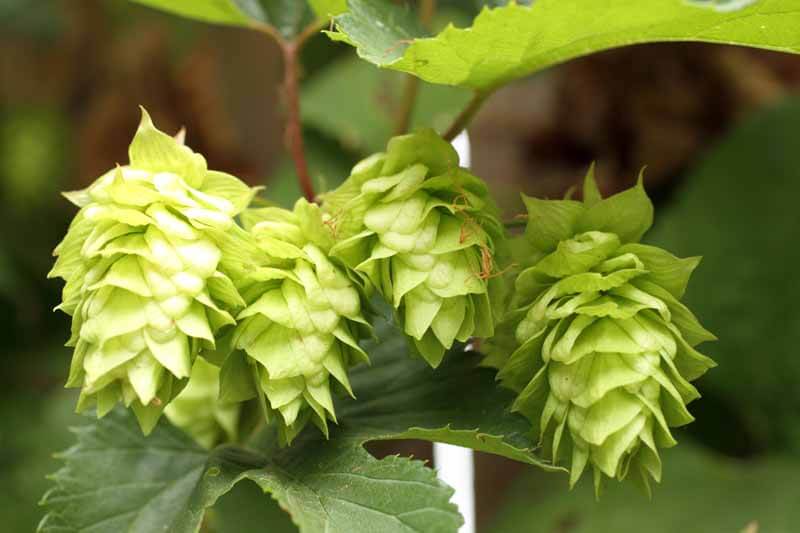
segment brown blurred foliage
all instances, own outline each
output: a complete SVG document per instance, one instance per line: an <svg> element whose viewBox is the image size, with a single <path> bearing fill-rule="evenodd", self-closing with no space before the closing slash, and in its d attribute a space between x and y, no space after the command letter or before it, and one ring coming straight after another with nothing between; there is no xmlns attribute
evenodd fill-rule
<svg viewBox="0 0 800 533"><path fill-rule="evenodd" d="M64 23L64 31L54 43L44 43L11 35L0 38L0 101L6 105L49 104L68 111L75 143L76 170L68 185L74 188L85 186L106 170L127 160L127 146L139 120L138 104L146 107L160 128L172 132L186 127L188 142L208 159L210 166L234 173L253 183L260 183L281 149L279 99L280 57L274 44L262 36L251 32L200 25L192 29L191 44L183 55L176 52L168 17L131 5L132 19L121 22L113 16L110 2L96 0L61 0L55 3Z"/></svg>
<svg viewBox="0 0 800 533"><path fill-rule="evenodd" d="M477 173L492 180L501 205L519 206L515 195L518 188L530 195L561 197L568 187L579 182L592 160L597 162L600 187L608 194L632 185L640 170L646 166L646 181L652 192L667 188L672 181L743 114L783 98L788 92L800 90L800 57L742 48L690 43L644 45L609 51L573 61L501 90L481 112L472 130Z"/></svg>

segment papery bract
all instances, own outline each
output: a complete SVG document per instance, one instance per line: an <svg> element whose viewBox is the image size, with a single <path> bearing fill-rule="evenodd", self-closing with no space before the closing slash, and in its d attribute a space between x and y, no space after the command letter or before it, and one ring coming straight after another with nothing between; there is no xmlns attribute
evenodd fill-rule
<svg viewBox="0 0 800 533"><path fill-rule="evenodd" d="M677 444L669 428L686 424L694 420L685 406L700 395L690 383L715 364L693 348L696 344L715 337L702 328L692 313L679 301L699 258L680 259L659 248L637 243L652 223L653 208L641 185L602 200L591 171L584 186L583 203L569 199L554 201L523 197L528 209L528 228L516 247L520 262L529 265L517 275L509 312L489 346L486 364L499 368L498 380L520 393L512 408L530 418L544 448L554 462L570 461L572 486L588 465L593 469L598 492L603 475L623 480L629 473L649 491L649 479L661 480L661 462L657 449Z"/></svg>
<svg viewBox="0 0 800 533"><path fill-rule="evenodd" d="M494 330L493 296L499 285L497 255L504 233L483 181L459 166L458 155L450 145L431 130L422 130L416 133L393 138L389 142L386 153L376 154L356 165L347 181L335 191L323 196L323 207L332 218L331 224L337 241L331 252L357 272L395 308L402 327L424 359L434 368L440 363L446 350L456 341L466 342L470 337L490 337Z"/></svg>
<svg viewBox="0 0 800 533"><path fill-rule="evenodd" d="M65 195L81 208L64 239L55 250L57 261L49 276L66 279L60 309L72 316L72 336L67 345L75 347L67 386L81 388L78 411L95 404L99 416L107 414L119 400L134 410L145 434L152 429L163 410L186 383L198 353L215 347L215 332L235 322L231 312L244 305L223 265L221 243L234 222L232 218L250 202L252 190L232 175L208 170L204 158L173 138L156 129L145 111L129 150L130 164L110 170L85 190Z"/></svg>
<svg viewBox="0 0 800 533"><path fill-rule="evenodd" d="M254 269L237 282L248 305L238 316L239 324L231 341L231 348L245 351L246 357L234 351L223 366L223 391L248 390L246 382L254 375L257 386L236 399L245 399L262 394L268 415L277 411L282 440L289 443L310 419L327 435L327 420L336 420L331 387L336 383L352 395L347 373L349 366L369 360L358 341L370 334L371 328L362 314L362 293L343 267L332 261L327 254L333 239L318 207L300 199L292 212L279 208L249 209L242 217L253 247L258 251Z"/></svg>

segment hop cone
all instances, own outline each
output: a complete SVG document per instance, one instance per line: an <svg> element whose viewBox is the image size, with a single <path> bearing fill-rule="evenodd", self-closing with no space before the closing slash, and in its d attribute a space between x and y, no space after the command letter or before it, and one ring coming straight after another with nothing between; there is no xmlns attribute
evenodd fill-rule
<svg viewBox="0 0 800 533"><path fill-rule="evenodd" d="M331 216L337 242L331 253L365 277L370 283L396 310L404 331L413 341L420 354L434 367L440 363L446 350L457 340L462 342L473 336L486 337L493 335L494 323L490 294L496 290L495 263L496 244L503 235L503 229L495 217L486 186L481 180L459 167L457 154L451 146L431 130L423 130L417 133L393 138L388 145L387 152L374 155L358 164L348 179L339 189L324 197L324 207Z"/></svg>
<svg viewBox="0 0 800 533"><path fill-rule="evenodd" d="M209 449L221 442L236 440L241 405L237 403L219 403L220 369L202 358L197 358L195 362L187 385L180 393L165 409L165 415L174 425L184 430L203 446Z"/></svg>
<svg viewBox="0 0 800 533"><path fill-rule="evenodd" d="M344 269L334 264L325 253L332 243L329 229L323 223L318 206L299 200L293 212L278 208L251 209L242 216L245 226L263 255L260 262L241 284L243 294L249 305L238 317L240 321L232 343L247 354L248 361L255 372L259 395L265 397L268 414L278 412L283 440L289 443L310 419L327 435L327 420L336 421L331 389L331 377L352 395L347 373L349 366L368 359L357 342L371 330L362 315L362 295ZM234 377L242 366L233 353L226 363L224 374ZM223 389L244 391L247 370L239 372L242 383L224 382Z"/></svg>
<svg viewBox="0 0 800 533"><path fill-rule="evenodd" d="M525 198L530 220L523 242L529 265L517 277L511 308L489 350L487 363L500 369L498 378L519 393L513 407L533 421L544 449L555 462L570 461L572 486L591 465L598 493L603 475L621 480L630 474L649 491L649 477L659 481L662 472L658 449L677 444L669 428L686 424L694 420L685 406L700 395L690 383L715 364L693 348L698 342L715 339L680 301L698 258L679 259L661 249L637 243L652 223L653 208L641 185L607 199L601 199L591 171L585 183L584 201L550 201Z"/></svg>
<svg viewBox="0 0 800 533"><path fill-rule="evenodd" d="M56 251L57 261L50 275L66 279L61 309L72 316L72 336L68 344L75 347L67 386L81 388L78 411L95 404L99 416L105 415L119 400L134 410L145 433L152 429L166 404L176 396L190 374L195 357L201 349L214 347L214 331L235 321L224 307L243 303L231 281L220 269L221 252L219 245L236 214L244 208L252 196L249 188L232 176L206 169L206 161L176 140L157 130L145 112L129 150L130 165L110 170L87 189L66 196L81 208Z"/></svg>

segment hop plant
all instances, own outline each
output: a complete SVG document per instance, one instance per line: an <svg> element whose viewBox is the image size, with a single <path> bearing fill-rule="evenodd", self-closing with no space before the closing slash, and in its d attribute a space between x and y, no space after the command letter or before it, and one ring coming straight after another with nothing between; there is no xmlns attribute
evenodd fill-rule
<svg viewBox="0 0 800 533"><path fill-rule="evenodd" d="M215 346L215 331L235 322L229 311L243 304L230 278L224 272L220 246L236 215L249 203L253 192L235 177L207 169L206 161L179 141L157 130L145 110L129 150L130 164L110 170L88 188L65 196L81 208L54 254L58 257L50 276L64 278L63 301L59 308L72 316L72 336L68 343L74 351L67 387L81 387L78 411L95 404L98 416L105 416L119 400L133 409L145 434L151 430L165 407L185 386L197 354Z"/></svg>
<svg viewBox="0 0 800 533"><path fill-rule="evenodd" d="M221 442L236 441L241 407L239 403L222 403L218 400L220 384L220 368L200 357L195 360L187 385L165 409L165 415L172 424L184 430L203 446L209 449Z"/></svg>
<svg viewBox="0 0 800 533"><path fill-rule="evenodd" d="M499 290L495 256L504 231L497 219L485 183L459 166L458 155L450 145L431 130L422 130L417 133L393 138L389 143L386 152L373 155L355 166L350 176L340 188L324 197L323 207L331 217L330 223L337 241L331 253L361 275L396 309L399 321L419 353L432 366L436 367L456 340L464 342L471 337L489 337L495 331L491 296Z"/></svg>
<svg viewBox="0 0 800 533"><path fill-rule="evenodd" d="M499 368L498 379L519 393L512 407L532 421L544 450L556 464L567 458L571 463L570 486L575 484L589 464L594 473L596 491L600 491L603 476L622 480L630 474L649 492L649 479L661 480L659 449L677 444L669 428L693 421L686 405L700 395L690 383L715 365L712 360L696 351L694 345L715 337L702 328L692 313L679 301L699 258L678 259L666 251L638 242L652 223L653 209L640 181L634 188L602 200L591 171L584 182L584 202L570 200L552 201L523 197L528 211L528 226L522 241L520 261L528 263L516 279L509 312L498 329L498 336L490 346L486 363Z"/></svg>
<svg viewBox="0 0 800 533"><path fill-rule="evenodd" d="M336 421L331 388L331 376L352 396L347 372L350 366L369 359L357 342L372 331L362 314L362 294L343 268L332 262L327 253L334 241L318 207L300 199L292 212L279 208L250 209L242 216L243 223L260 255L260 261L239 284L248 307L238 315L239 322L231 346L244 351L253 370L258 388L255 392L263 396L268 416L277 411L282 440L288 444L310 419L328 436L328 419ZM223 383L223 388L245 390L247 384ZM230 368L242 367L233 354L228 363ZM237 375L233 369L226 375Z"/></svg>

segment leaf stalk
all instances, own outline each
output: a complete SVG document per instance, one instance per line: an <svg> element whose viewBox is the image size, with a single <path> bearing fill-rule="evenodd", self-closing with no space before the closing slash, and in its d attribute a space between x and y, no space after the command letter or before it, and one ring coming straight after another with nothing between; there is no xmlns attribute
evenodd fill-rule
<svg viewBox="0 0 800 533"><path fill-rule="evenodd" d="M492 92L488 90L484 91L476 90L472 99L465 108L456 118L453 123L443 135L444 140L451 142L466 128L485 102Z"/></svg>

